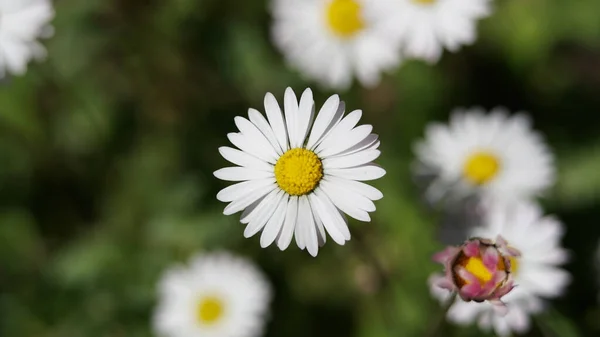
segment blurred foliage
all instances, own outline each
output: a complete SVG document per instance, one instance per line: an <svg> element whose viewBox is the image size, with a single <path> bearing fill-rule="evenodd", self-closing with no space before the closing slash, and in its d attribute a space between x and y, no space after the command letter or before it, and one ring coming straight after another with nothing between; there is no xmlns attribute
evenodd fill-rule
<svg viewBox="0 0 600 337"><path fill-rule="evenodd" d="M227 143L226 133L234 130L233 116L245 114L249 107L261 108L265 91L281 97L286 86L299 90L311 85L318 105L332 92L324 91L287 68L269 40L270 18L264 1L204 0L117 0L95 1L57 0L56 35L46 42L50 55L44 63L31 65L27 76L4 79L0 86L0 337L149 336L156 281L164 267L199 250L228 249L253 257L265 269L277 288L267 337L422 336L439 314L439 305L430 298L426 278L437 268L428 257L442 245L435 240L440 214L424 205L410 177L411 147L429 121L446 119L454 106L505 106L514 111L527 110L557 153L558 184L545 200L548 210L559 215L568 227L565 243L575 257L567 267L575 276L567 295L553 302L555 309L538 319L545 324L533 326L530 336L599 336L597 282L593 275L593 254L600 235L598 198L600 193L600 94L600 2L596 0L561 1L557 0L496 0L496 14L481 22L479 42L455 54L447 54L435 67L410 60L372 91L356 87L341 95L350 109L363 108L365 122L373 124L382 141L383 154L380 161L389 173L374 184L385 193L370 224L350 223L354 238L344 247L329 242L315 259L293 247L281 253L275 246L260 250L257 238L244 239L236 216L225 217L215 195L225 184L211 177L214 170L225 165L216 148ZM443 336L483 336L477 329L443 326Z"/></svg>

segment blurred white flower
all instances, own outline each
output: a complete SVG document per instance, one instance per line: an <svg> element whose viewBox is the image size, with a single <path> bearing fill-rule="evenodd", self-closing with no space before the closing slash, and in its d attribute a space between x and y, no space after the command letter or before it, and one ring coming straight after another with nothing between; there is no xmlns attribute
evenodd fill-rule
<svg viewBox="0 0 600 337"><path fill-rule="evenodd" d="M325 244L325 230L337 244L343 245L351 237L343 212L360 221L371 221L368 213L376 210L373 201L383 197L380 191L360 181L374 180L383 176L386 171L372 163L380 154L378 136L371 133L372 125L356 126L362 114L360 110L353 111L343 118L345 105L336 94L331 96L315 116L315 106L311 89L306 89L302 95L299 103L292 89L287 88L284 98L284 114L271 92L266 94L264 102L267 118L255 109L249 109L249 120L242 117L235 117L235 123L241 132L228 134L228 138L238 149L223 146L219 150L225 159L239 166L220 169L213 173L218 179L241 182L219 191L217 200L230 203L225 207L224 214L229 215L243 210L240 221L247 225L243 235L250 237L262 230L260 241L261 247L267 247L275 241L281 250L287 249L294 235L297 245L302 249L306 248L311 255L316 256L320 245Z"/></svg>
<svg viewBox="0 0 600 337"><path fill-rule="evenodd" d="M223 252L210 254L197 256L191 259L188 266L176 266L166 271L159 284L159 296L154 318L154 326L158 335L168 337L188 337L192 336L213 337L256 337L262 335L271 297L271 286L261 271L251 261Z"/></svg>
<svg viewBox="0 0 600 337"><path fill-rule="evenodd" d="M476 25L478 20L487 16L491 13L491 0L392 0L396 7L394 11L395 15L391 20L389 27L393 28L401 43L402 51L405 56L426 60L431 63L437 62L440 58L444 48L454 52L464 45L472 44L476 40L477 32Z"/></svg>
<svg viewBox="0 0 600 337"><path fill-rule="evenodd" d="M497 108L487 115L481 109L457 110L452 114L449 125L433 123L426 128L424 140L416 144L415 151L417 157L416 174L433 176L431 183L427 186L426 195L433 202L438 201L446 195L460 199L471 196L503 202L525 200L538 196L553 184L555 177L554 157L539 133L532 130L530 121L525 115L519 114L510 116L503 109Z"/></svg>
<svg viewBox="0 0 600 337"><path fill-rule="evenodd" d="M568 260L568 254L562 247L560 242L564 233L563 225L552 216L543 216L541 209L534 203L522 203L520 204L496 204L488 208L484 226L474 228L470 234L474 237L492 237L500 234L510 247L519 250L522 256L511 258L511 271L516 287L502 298L508 308L508 312L504 316L498 313L491 304L471 302L456 301L449 310L447 318L454 323L463 324L477 323L482 330L493 330L500 336L510 336L511 332L523 333L530 329L530 315L536 314L544 310L544 298L553 298L561 295L570 281L571 275L559 266ZM448 293L434 286L435 277L431 277L430 283L433 296L441 300L448 299Z"/></svg>
<svg viewBox="0 0 600 337"><path fill-rule="evenodd" d="M379 83L381 72L390 70L396 67L400 61L399 47L393 33L386 24L391 13L388 0L273 0L272 11L274 22L272 26L272 35L274 42L284 55L288 63L299 70L305 77L315 80L328 88L345 89L349 87L355 75L363 86L373 87Z"/></svg>
<svg viewBox="0 0 600 337"><path fill-rule="evenodd" d="M21 75L26 72L29 61L34 58L41 59L46 56L46 50L36 39L50 36L53 32L52 27L48 25L54 16L54 10L50 0L0 0L0 78L5 76L7 72L17 75Z"/></svg>

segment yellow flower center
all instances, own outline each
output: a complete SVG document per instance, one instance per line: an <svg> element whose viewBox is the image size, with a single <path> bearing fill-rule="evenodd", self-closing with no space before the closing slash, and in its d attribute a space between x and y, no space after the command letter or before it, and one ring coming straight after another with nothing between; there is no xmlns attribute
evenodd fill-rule
<svg viewBox="0 0 600 337"><path fill-rule="evenodd" d="M346 38L350 37L354 35L364 28L364 23L361 11L361 5L355 0L332 0L327 10L327 21L330 28L334 33L341 37Z"/></svg>
<svg viewBox="0 0 600 337"><path fill-rule="evenodd" d="M477 278L477 280L483 285L493 279L493 275L483 263L481 256L473 257L468 257L464 256L457 262L461 265L470 273ZM497 270L505 270L505 266L503 258L500 258L497 265ZM466 284L470 283L466 280L460 278L461 283Z"/></svg>
<svg viewBox="0 0 600 337"><path fill-rule="evenodd" d="M515 276L519 269L519 262L517 257L511 256L509 257L510 261L510 266L511 264L510 272Z"/></svg>
<svg viewBox="0 0 600 337"><path fill-rule="evenodd" d="M438 0L413 0L413 2L415 2L419 4L424 4L429 5L434 3Z"/></svg>
<svg viewBox="0 0 600 337"><path fill-rule="evenodd" d="M224 308L223 304L221 300L215 297L204 297L199 300L197 304L196 317L199 323L208 325L216 323L219 319L223 316Z"/></svg>
<svg viewBox="0 0 600 337"><path fill-rule="evenodd" d="M476 152L469 157L466 161L463 168L463 173L465 178L474 184L478 185L482 185L487 183L491 180L498 174L500 167L499 159L493 154L486 152Z"/></svg>
<svg viewBox="0 0 600 337"><path fill-rule="evenodd" d="M278 186L289 194L298 196L307 194L313 191L317 186L323 175L322 163L315 153L309 150L301 148L296 148L288 151L279 158L275 166L275 176Z"/></svg>

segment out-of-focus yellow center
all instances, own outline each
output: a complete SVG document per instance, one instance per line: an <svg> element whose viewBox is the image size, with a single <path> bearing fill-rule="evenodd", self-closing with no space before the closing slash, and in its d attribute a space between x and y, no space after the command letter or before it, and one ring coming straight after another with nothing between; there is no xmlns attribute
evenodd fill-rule
<svg viewBox="0 0 600 337"><path fill-rule="evenodd" d="M510 270L510 271L514 276L518 272L519 266L519 262L517 257L510 256L509 258L511 267Z"/></svg>
<svg viewBox="0 0 600 337"><path fill-rule="evenodd" d="M496 155L486 152L476 152L466 159L463 169L463 174L466 179L476 185L484 185L494 178L498 173L500 169L500 162Z"/></svg>
<svg viewBox="0 0 600 337"><path fill-rule="evenodd" d="M224 309L223 302L219 299L215 297L205 297L200 299L197 303L196 313L196 317L199 323L208 325L216 323L223 315Z"/></svg>
<svg viewBox="0 0 600 337"><path fill-rule="evenodd" d="M438 0L411 0L414 2L421 4L432 4L436 2Z"/></svg>
<svg viewBox="0 0 600 337"><path fill-rule="evenodd" d="M313 191L317 186L323 175L322 163L315 153L309 150L301 148L296 148L288 151L281 156L276 163L275 168L275 176L278 186L289 194L298 196L307 194Z"/></svg>
<svg viewBox="0 0 600 337"><path fill-rule="evenodd" d="M470 257L467 261L464 267L467 271L474 275L480 282L480 283L484 284L492 279L492 275L482 262L481 258L477 257Z"/></svg>
<svg viewBox="0 0 600 337"><path fill-rule="evenodd" d="M331 30L338 36L345 38L353 36L364 28L364 23L361 10L362 10L361 6L356 0L332 0L327 9L327 22Z"/></svg>

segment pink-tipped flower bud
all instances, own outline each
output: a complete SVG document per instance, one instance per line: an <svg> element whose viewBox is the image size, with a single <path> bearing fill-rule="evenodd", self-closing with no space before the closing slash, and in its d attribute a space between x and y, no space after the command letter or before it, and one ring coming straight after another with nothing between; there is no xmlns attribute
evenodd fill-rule
<svg viewBox="0 0 600 337"><path fill-rule="evenodd" d="M501 298L514 288L511 272L511 258L517 257L521 254L515 249L507 246L506 242L502 237L498 236L495 241L481 238L473 238L468 240L460 247L448 247L443 251L434 255L434 260L445 265L445 276L435 281L438 286L455 292L465 301L474 301L479 302L488 301L496 306L500 313L505 312L506 308Z"/></svg>

